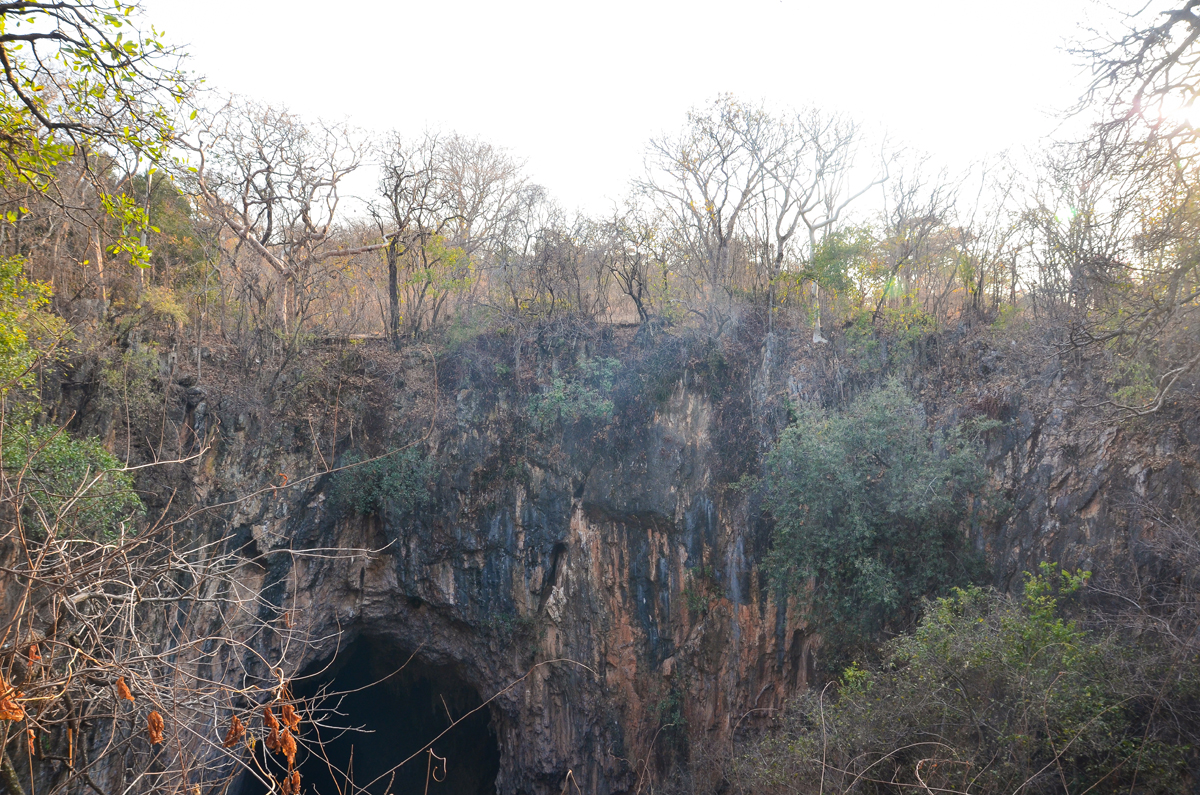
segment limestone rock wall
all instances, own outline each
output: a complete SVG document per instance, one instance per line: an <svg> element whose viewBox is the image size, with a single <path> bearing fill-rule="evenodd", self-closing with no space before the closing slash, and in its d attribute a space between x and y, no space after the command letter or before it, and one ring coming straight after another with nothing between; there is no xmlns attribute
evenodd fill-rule
<svg viewBox="0 0 1200 795"><path fill-rule="evenodd" d="M245 549L248 584L300 618L298 629L319 642L286 661L292 672L333 656L359 634L384 639L434 665L450 666L487 700L502 748L499 793L560 793L568 772L587 794L633 792L689 770L702 777L739 728L752 726L810 681L819 638L809 632L797 604L779 602L760 568L771 530L752 492L731 487L741 461L756 462L786 419L786 400L817 400L835 404L884 374L863 374L839 362L835 352L767 335L728 359L739 373L716 389L685 367L647 411L628 416L618 445L591 421L563 422L530 445L511 420L521 412L520 394L466 374L421 380L424 362L370 364L371 353L354 355L356 393L337 382L337 398L299 415L259 408L217 378L177 387L167 401L181 423L212 444L179 478L192 505L229 501L231 507L192 519L195 531ZM1191 516L1197 491L1195 404L1187 394L1160 416L1131 426L1116 424L1079 406L1089 376L988 345L987 340L919 354L899 371L924 399L932 423L950 423L981 413L1005 423L988 437L988 463L1012 507L996 524L973 527L974 542L990 556L999 586L1016 587L1020 571L1043 559L1114 575L1153 560L1140 541L1154 532L1150 509ZM331 458L311 428L329 428L335 451L415 439L437 460L434 505L409 514L391 509L365 517L333 508ZM267 657L284 648L279 638L265 641ZM441 389L434 409L428 409L431 384Z"/></svg>

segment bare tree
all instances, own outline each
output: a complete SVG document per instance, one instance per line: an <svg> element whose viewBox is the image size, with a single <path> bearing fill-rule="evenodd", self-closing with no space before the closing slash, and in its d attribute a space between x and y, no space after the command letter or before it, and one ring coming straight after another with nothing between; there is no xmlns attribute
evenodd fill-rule
<svg viewBox="0 0 1200 795"><path fill-rule="evenodd" d="M911 294L916 285L906 286L905 281L915 281L915 267L930 260L936 248L945 250L946 238L944 234L949 226L949 217L957 197L956 189L942 172L930 179L921 171L925 161L920 161L909 171L898 174L888 192L882 234L886 268L871 322L877 322L884 305L890 297ZM951 289L957 276L953 268L947 279Z"/></svg>
<svg viewBox="0 0 1200 795"><path fill-rule="evenodd" d="M821 332L820 293L822 275L818 271L816 259L821 237L836 227L848 207L870 189L888 180L888 159L883 156L876 172L856 185L854 168L863 137L860 125L849 119L811 109L797 114L790 124L782 126L772 145L765 146L748 138L746 143L768 178L762 182L762 227L760 231L761 249L765 254L770 304L774 305L774 287L789 260L803 262L795 276L810 282L814 304L813 343L825 342ZM805 233L806 250L797 251L795 236L800 230Z"/></svg>
<svg viewBox="0 0 1200 795"><path fill-rule="evenodd" d="M514 207L523 183L519 165L501 150L483 142L457 135L428 134L413 142L394 132L384 143L380 194L383 201L372 211L387 242L389 315L386 325L394 346L399 344L403 303L409 333L434 325L451 296L470 294L477 281L477 260L486 260L499 232Z"/></svg>
<svg viewBox="0 0 1200 795"><path fill-rule="evenodd" d="M198 158L192 183L209 213L218 219L236 238L239 250L244 247L267 264L281 281L279 296L279 316L286 334L296 332L298 301L297 288L303 285L308 271L321 260L384 248L384 242L349 250L330 246L335 229L341 181L360 166L368 145L347 125L306 124L292 114L235 98L201 124L190 145Z"/></svg>
<svg viewBox="0 0 1200 795"><path fill-rule="evenodd" d="M664 232L660 219L632 201L623 213L617 213L604 225L602 250L605 266L623 293L632 301L640 322L649 321L663 292L663 272L667 265L667 253L663 244Z"/></svg>
<svg viewBox="0 0 1200 795"><path fill-rule="evenodd" d="M1186 154L1178 148L1196 140L1197 131L1186 112L1200 95L1200 3L1195 0L1177 0L1156 11L1151 11L1152 3L1147 3L1134 12L1124 15L1124 31L1117 36L1095 31L1093 41L1075 46L1075 53L1087 59L1091 64L1093 80L1079 108L1084 110L1099 101L1108 113L1099 130L1105 136L1122 139L1131 135L1148 135L1151 140L1168 142L1175 155Z"/></svg>
<svg viewBox="0 0 1200 795"><path fill-rule="evenodd" d="M761 195L768 164L775 161L779 144L776 125L764 109L746 105L727 95L721 97L707 110L688 113L688 128L678 138L662 138L651 141L647 176L637 184L680 232L688 246L692 267L689 274L698 295L704 299L704 310L689 307L719 330L730 318L737 243L745 215Z"/></svg>

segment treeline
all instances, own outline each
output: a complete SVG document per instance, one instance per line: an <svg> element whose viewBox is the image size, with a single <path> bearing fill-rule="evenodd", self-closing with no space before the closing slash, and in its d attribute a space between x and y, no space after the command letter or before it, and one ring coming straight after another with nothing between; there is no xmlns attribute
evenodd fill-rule
<svg viewBox="0 0 1200 795"><path fill-rule="evenodd" d="M526 175L513 153L456 133L370 137L347 126L313 122L237 97L214 111L202 110L176 135L178 158L147 169L144 159L104 156L102 188L83 178L79 152L53 169L53 195L20 183L4 185L4 205L11 209L0 242L7 254L25 257L30 275L54 285L57 305L67 314L84 306L111 319L156 315L185 323L197 339L210 334L245 351L248 359L290 358L312 339L366 334L401 341L493 327L524 328L565 315L610 322L697 326L717 334L747 306L810 329L819 344L832 324L856 324L862 329L933 328L1025 314L1047 329L1056 344L1105 346L1119 361L1119 401L1135 409L1159 405L1163 375L1190 361L1187 341L1170 333L1194 303L1193 235L1196 171L1168 142L1107 136L1058 147L1026 169L1001 161L958 179L927 169L928 162L872 143L858 122L814 110L781 114L725 96L689 114L681 134L650 141L647 170L620 207L600 218L568 213ZM347 210L346 176L375 165L380 177L374 194ZM140 227L107 212L114 203L143 216Z"/></svg>
<svg viewBox="0 0 1200 795"><path fill-rule="evenodd" d="M1003 160L959 178L928 170L928 162L872 142L856 121L814 110L782 114L726 96L689 114L680 135L650 141L647 170L620 207L600 218L568 213L528 177L512 152L454 133L366 135L347 126L314 122L237 97L214 111L201 109L173 139L179 157L148 168L142 158L77 153L53 168L51 193L17 182L2 186L9 217L0 232L4 253L25 258L30 275L54 286L56 305L68 315L85 307L114 321L156 316L186 324L197 340L210 335L245 352L247 362L291 358L313 339L365 335L399 341L498 328L517 329L568 316L611 322L696 326L718 334L747 307L811 328L814 343L822 342L831 325L856 324L863 330L926 329L1026 315L1061 345L1102 345L1118 362L1116 401L1139 411L1160 406L1170 374L1191 362L1189 341L1171 332L1194 305L1193 233L1197 171L1171 141L1098 135L1088 142L1061 145L1023 170ZM346 177L369 166L379 168L376 192L347 209ZM108 212L115 204L140 217L133 222Z"/></svg>

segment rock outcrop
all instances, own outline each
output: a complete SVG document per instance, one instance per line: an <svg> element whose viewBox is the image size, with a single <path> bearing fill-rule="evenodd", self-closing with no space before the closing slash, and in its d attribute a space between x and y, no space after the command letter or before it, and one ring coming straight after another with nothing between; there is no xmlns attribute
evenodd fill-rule
<svg viewBox="0 0 1200 795"><path fill-rule="evenodd" d="M568 775L589 795L642 791L670 776L706 776L705 766L729 750L734 733L758 722L813 679L818 642L795 601L780 600L760 566L770 537L770 522L738 477L755 474L765 448L786 420L786 401L819 399L833 405L884 374L846 367L832 350L762 335L675 353L667 365L640 340L611 339L515 357L495 353L436 364L431 357L357 348L325 356L323 382L283 408L258 404L218 376L175 387L168 404L181 426L210 446L177 476L190 506L232 502L189 520L195 531L245 550L248 586L295 616L312 643L287 662L293 674L332 660L359 637L415 654L423 665L447 668L485 699L500 748L499 793L561 793ZM1187 512L1197 493L1196 451L1200 436L1190 395L1151 420L1120 426L1079 405L1087 374L1071 373L1055 360L1035 367L1024 354L992 349L985 340L948 340L934 353L918 349L898 371L923 397L931 422L947 424L982 414L1004 423L988 436L988 463L1010 506L997 523L973 527L974 541L993 563L997 585L1014 587L1020 571L1042 559L1114 572L1149 563L1153 555L1139 545L1163 512ZM413 442L436 462L430 503L406 511L386 501L365 516L337 507L339 475L323 474L351 449L375 456ZM530 425L527 398L586 353L630 359L613 390L613 418L562 416L548 424ZM278 640L263 639L264 658L278 651Z"/></svg>

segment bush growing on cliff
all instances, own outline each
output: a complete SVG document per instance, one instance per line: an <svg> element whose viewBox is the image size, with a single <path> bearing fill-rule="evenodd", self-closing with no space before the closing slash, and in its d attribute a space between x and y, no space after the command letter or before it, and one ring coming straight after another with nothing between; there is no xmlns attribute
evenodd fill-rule
<svg viewBox="0 0 1200 795"><path fill-rule="evenodd" d="M619 360L607 356L594 359L582 359L578 366L578 372L567 376L559 375L554 377L549 385L541 392L530 397L528 411L530 418L537 427L544 430L560 420L605 419L612 415L613 401L609 396L621 364Z"/></svg>
<svg viewBox="0 0 1200 795"><path fill-rule="evenodd" d="M68 335L66 324L47 310L52 291L47 284L27 279L23 257L0 258L0 398L0 480L4 499L20 513L25 534L42 540L48 535L100 538L110 535L142 512L142 503L133 490L132 478L122 463L95 438L77 439L58 427L36 425L31 419L37 412L34 376L36 369L54 355ZM134 530L130 522L125 530Z"/></svg>
<svg viewBox="0 0 1200 795"><path fill-rule="evenodd" d="M134 521L143 513L143 506L133 488L133 480L120 460L106 450L96 438L74 439L61 429L50 426L34 428L26 423L13 423L5 427L2 450L5 474L15 486L14 499L28 520L26 527L36 537L42 537L50 527L61 533L99 538L115 535L123 525L126 532L135 531Z"/></svg>
<svg viewBox="0 0 1200 795"><path fill-rule="evenodd" d="M381 513L386 509L394 510L400 515L407 515L429 503L431 499L429 482L434 473L434 462L415 447L403 451L383 456L343 470L335 475L332 487L332 505L337 510L348 511L361 516ZM361 459L357 454L349 453L343 459L343 465L356 465Z"/></svg>
<svg viewBox="0 0 1200 795"><path fill-rule="evenodd" d="M1040 574L1028 577L1021 599L973 586L927 604L917 630L891 643L881 666L847 668L836 691L808 692L791 705L772 733L757 741L734 764L740 790L748 792L851 792L860 793L951 792L984 794L1177 792L1183 789L1188 748L1153 723L1155 700L1169 701L1195 674L1164 676L1148 689L1142 676L1129 676L1129 664L1144 666L1148 657L1139 646L1123 647L1115 637L1092 634L1064 615L1068 599L1089 577L1043 566Z"/></svg>
<svg viewBox="0 0 1200 795"><path fill-rule="evenodd" d="M965 530L972 511L972 497L987 491L986 473L977 447L957 431L938 438L928 429L920 407L895 380L857 399L846 411L839 413L812 406L800 409L794 423L785 431L766 462L767 504L776 522L769 567L792 593L804 594L831 649L848 648L877 638L885 628L900 630L911 621L921 598L948 593L952 587L969 583L981 572L976 557L968 547Z"/></svg>

